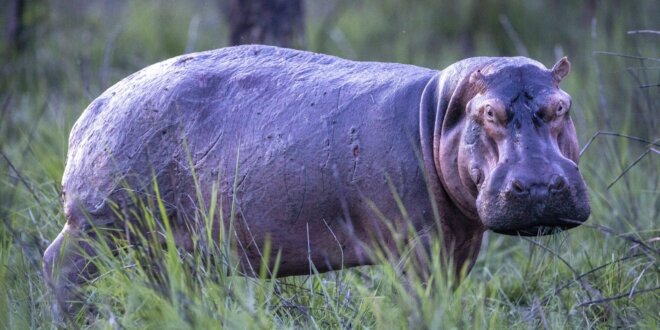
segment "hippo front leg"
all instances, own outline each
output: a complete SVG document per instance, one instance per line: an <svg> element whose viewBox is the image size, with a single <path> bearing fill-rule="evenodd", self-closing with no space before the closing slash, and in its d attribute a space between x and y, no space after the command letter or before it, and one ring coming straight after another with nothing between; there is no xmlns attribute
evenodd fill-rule
<svg viewBox="0 0 660 330"><path fill-rule="evenodd" d="M439 201L438 207L442 216L441 220L442 238L450 266L453 270L458 284L468 274L474 265L479 254L483 238L483 235L486 229L478 220L467 216L453 203L448 195L444 191L438 194L445 197Z"/></svg>
<svg viewBox="0 0 660 330"><path fill-rule="evenodd" d="M459 282L470 272L476 261L479 253L483 238L484 231L479 229L474 229L461 233L460 238L452 241L446 241L446 248L451 258L450 262L452 267L455 272L456 277Z"/></svg>
<svg viewBox="0 0 660 330"><path fill-rule="evenodd" d="M67 224L62 231L46 250L43 259L44 278L54 297L53 303L51 307L54 319L59 322L68 321L75 316L82 306L80 286L94 276L97 268L89 261L95 254L94 249L80 231L71 227Z"/></svg>
<svg viewBox="0 0 660 330"><path fill-rule="evenodd" d="M477 228L466 230L465 228L459 232L453 231L448 233L446 227L444 234L439 237L436 235L423 235L418 238L419 242L414 250L415 252L414 256L420 267L418 270L420 276L426 281L433 275L433 269L431 269L431 256L433 241L439 239L444 240L444 245L442 253L442 264L447 275L454 276L457 285L468 274L473 267L477 259L481 246L484 231Z"/></svg>

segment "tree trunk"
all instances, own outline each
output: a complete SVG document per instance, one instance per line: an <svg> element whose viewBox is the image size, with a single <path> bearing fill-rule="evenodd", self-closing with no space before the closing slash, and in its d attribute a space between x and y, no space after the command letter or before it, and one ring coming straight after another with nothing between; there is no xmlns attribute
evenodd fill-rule
<svg viewBox="0 0 660 330"><path fill-rule="evenodd" d="M25 0L10 0L6 8L7 10L7 18L5 30L7 45L7 49L11 52L19 52L24 46L24 41L23 34L24 26L23 15L25 4Z"/></svg>
<svg viewBox="0 0 660 330"><path fill-rule="evenodd" d="M231 45L248 44L264 44L294 48L304 48L304 13L302 0L229 0L229 9L230 41Z"/></svg>

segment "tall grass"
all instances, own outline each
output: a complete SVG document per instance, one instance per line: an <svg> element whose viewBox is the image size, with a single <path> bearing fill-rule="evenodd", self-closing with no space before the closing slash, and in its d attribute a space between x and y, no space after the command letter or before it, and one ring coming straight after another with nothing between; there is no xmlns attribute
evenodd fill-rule
<svg viewBox="0 0 660 330"><path fill-rule="evenodd" d="M86 287L85 304L94 311L79 315L78 325L93 328L349 328L607 328L611 327L660 328L660 266L658 262L660 203L658 163L659 77L658 37L651 33L626 34L630 30L658 27L656 2L644 1L616 5L607 1L583 18L571 1L546 9L532 5L506 6L489 1L479 24L472 17L476 1L466 1L458 6L427 2L399 2L392 0L355 5L347 2L309 3L309 17L327 12L327 19L308 22L311 49L361 59L382 59L438 67L470 55L513 55L515 49L495 12L506 16L530 55L550 65L555 55L569 54L574 70L562 86L573 96L572 114L584 145L599 130L634 136L647 142L610 135L598 135L582 155L580 167L589 187L593 212L588 224L552 237L525 239L489 234L473 270L458 287L443 267L438 241L428 255L432 278L427 284L410 269L415 263L392 263L388 255L380 255L383 265L273 280L264 265L256 265L257 277L226 276L240 268L223 238L199 240L210 253L180 253L170 247L174 244L172 236L155 245L149 236L136 237L142 244L129 245L124 241L97 242L100 253L94 260L101 276ZM35 43L23 54L3 57L0 95L0 328L51 328L50 297L41 278L41 254L64 224L59 191L70 127L89 102L112 83L143 66L188 50L221 47L226 33L214 3L202 0L185 5L164 1L132 1L115 7L92 1L80 12L54 1L49 10L36 10L45 22L34 27ZM143 202L136 216L149 226L164 225L158 198ZM199 215L208 221L219 216L221 205L205 205ZM544 12L566 13L564 25L543 16ZM194 17L200 21L194 42L189 31ZM472 45L460 43L470 28ZM159 263L155 269L152 261L155 254ZM271 258L277 259L277 251L270 251Z"/></svg>

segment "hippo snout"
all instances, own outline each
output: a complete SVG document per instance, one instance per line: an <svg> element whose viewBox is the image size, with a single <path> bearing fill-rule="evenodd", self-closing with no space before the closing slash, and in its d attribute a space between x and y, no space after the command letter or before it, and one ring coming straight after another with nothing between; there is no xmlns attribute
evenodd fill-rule
<svg viewBox="0 0 660 330"><path fill-rule="evenodd" d="M550 234L556 231L575 227L586 220L590 213L590 209L585 186L577 168L573 171L555 166L538 166L514 166L510 168L499 168L497 172L501 173L487 183L485 189L480 192L477 202L478 210L483 224L488 228L499 233L517 235L525 235Z"/></svg>
<svg viewBox="0 0 660 330"><path fill-rule="evenodd" d="M512 205L519 204L524 205L528 205L527 209L530 219L538 219L537 222L547 222L543 225L558 225L551 217L553 204L557 203L561 199L567 197L563 194L567 191L567 179L561 174L557 173L543 176L525 175L518 175L509 180L508 184L505 185L504 197L505 203Z"/></svg>
<svg viewBox="0 0 660 330"><path fill-rule="evenodd" d="M523 197L529 197L533 202L540 203L544 202L548 198L558 194L567 189L567 179L561 174L553 174L545 177L536 177L531 175L525 176L518 176L511 179L507 185L505 193L510 196Z"/></svg>

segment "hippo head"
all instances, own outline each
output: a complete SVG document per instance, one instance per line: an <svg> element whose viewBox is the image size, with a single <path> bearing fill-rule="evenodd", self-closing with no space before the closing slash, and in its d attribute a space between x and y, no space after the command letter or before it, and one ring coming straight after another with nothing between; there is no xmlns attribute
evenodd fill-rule
<svg viewBox="0 0 660 330"><path fill-rule="evenodd" d="M566 58L561 59L550 71L537 62L524 58L513 58L487 64L465 75L452 96L443 123L443 137L436 159L441 170L442 180L452 199L465 213L479 219L483 227L499 233L515 235L544 235L577 226L589 217L590 207L585 184L577 166L579 155L576 132L570 116L571 97L558 86L570 70L570 64Z"/></svg>

